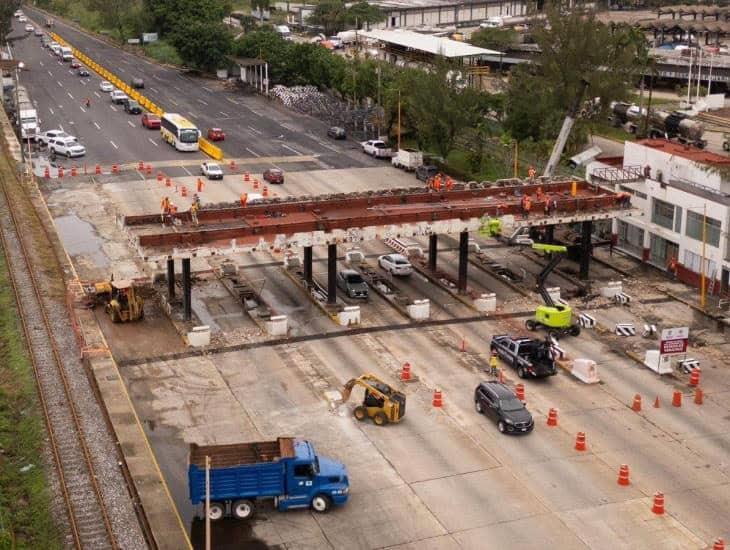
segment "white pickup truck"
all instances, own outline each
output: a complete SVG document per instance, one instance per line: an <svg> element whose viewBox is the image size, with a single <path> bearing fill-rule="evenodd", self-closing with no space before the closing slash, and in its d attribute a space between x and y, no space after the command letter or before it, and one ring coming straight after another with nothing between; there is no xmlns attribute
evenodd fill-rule
<svg viewBox="0 0 730 550"><path fill-rule="evenodd" d="M361 143L361 145L364 153L376 158L391 158L394 154L391 148L386 145L384 141L378 140L369 140Z"/></svg>

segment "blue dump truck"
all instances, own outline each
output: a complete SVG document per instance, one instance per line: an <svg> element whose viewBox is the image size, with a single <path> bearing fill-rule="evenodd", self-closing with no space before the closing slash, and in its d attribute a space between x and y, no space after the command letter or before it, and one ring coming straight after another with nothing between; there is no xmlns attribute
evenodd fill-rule
<svg viewBox="0 0 730 550"><path fill-rule="evenodd" d="M318 456L310 442L291 438L279 438L275 441L255 442L228 445L200 446L194 444L190 446L188 475L190 498L194 505L204 504L206 496L206 456L210 461L210 520L218 520L228 515L245 520L253 515L257 504L264 500L273 500L274 505L280 512L293 508L311 508L317 512L324 513L333 505L342 505L348 500L349 486L346 466L329 458Z"/></svg>

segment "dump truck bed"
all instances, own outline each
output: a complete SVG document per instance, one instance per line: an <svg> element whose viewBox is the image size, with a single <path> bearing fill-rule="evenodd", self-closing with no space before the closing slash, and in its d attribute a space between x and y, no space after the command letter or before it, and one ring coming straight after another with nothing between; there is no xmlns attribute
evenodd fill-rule
<svg viewBox="0 0 730 550"><path fill-rule="evenodd" d="M274 441L254 442L226 445L201 446L194 444L190 445L189 464L205 469L205 457L209 456L211 460L211 468L245 465L276 461L282 458L291 458L295 456L293 438L279 438Z"/></svg>

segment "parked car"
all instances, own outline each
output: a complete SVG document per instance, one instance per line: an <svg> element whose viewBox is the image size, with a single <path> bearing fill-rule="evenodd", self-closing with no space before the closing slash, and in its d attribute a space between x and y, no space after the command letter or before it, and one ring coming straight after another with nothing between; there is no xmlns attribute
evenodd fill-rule
<svg viewBox="0 0 730 550"><path fill-rule="evenodd" d="M48 145L50 141L54 139L65 138L69 138L76 139L75 137L59 129L54 129L38 134L38 141L44 145Z"/></svg>
<svg viewBox="0 0 730 550"><path fill-rule="evenodd" d="M361 143L363 152L376 158L390 158L393 156L393 152L391 148L386 145L384 141L378 140L369 140Z"/></svg>
<svg viewBox="0 0 730 550"><path fill-rule="evenodd" d="M130 98L121 90L113 90L110 95L112 103L117 104L122 104Z"/></svg>
<svg viewBox="0 0 730 550"><path fill-rule="evenodd" d="M49 153L63 155L67 157L77 157L84 156L86 152L85 147L79 144L77 140L71 136L66 137L59 137L49 140L48 146L49 148Z"/></svg>
<svg viewBox="0 0 730 550"><path fill-rule="evenodd" d="M331 36L327 38L327 41L331 44L334 49L340 49L344 47L343 41L340 37L335 35L336 36Z"/></svg>
<svg viewBox="0 0 730 550"><path fill-rule="evenodd" d="M386 255L383 255L378 258L378 263L382 269L394 275L406 276L412 274L413 270L413 266L404 255L398 254L390 254Z"/></svg>
<svg viewBox="0 0 730 550"><path fill-rule="evenodd" d="M25 31L29 33L34 31L34 26L31 24L26 24L25 27Z"/></svg>
<svg viewBox="0 0 730 550"><path fill-rule="evenodd" d="M23 15L23 14L22 10L19 9L14 12L14 17L18 18Z"/></svg>
<svg viewBox="0 0 730 550"><path fill-rule="evenodd" d="M128 114L132 114L136 115L142 113L142 109L140 105L136 100L129 99L125 101L124 100L123 105L124 111L128 113Z"/></svg>
<svg viewBox="0 0 730 550"><path fill-rule="evenodd" d="M44 34L42 30L38 28L35 28L34 31L34 35L37 36L43 36L43 34Z"/></svg>
<svg viewBox="0 0 730 550"><path fill-rule="evenodd" d="M207 136L210 141L221 141L225 140L225 134L221 128L209 128L207 132Z"/></svg>
<svg viewBox="0 0 730 550"><path fill-rule="evenodd" d="M90 73L88 69L84 67L80 67L77 73L79 77L89 77L90 75Z"/></svg>
<svg viewBox="0 0 730 550"><path fill-rule="evenodd" d="M201 165L201 174L205 176L210 180L219 179L223 180L223 173L222 168L218 164L210 162L203 162Z"/></svg>
<svg viewBox="0 0 730 550"><path fill-rule="evenodd" d="M159 117L151 113L145 113L142 117L142 126L143 126L149 129L160 129L161 122Z"/></svg>
<svg viewBox="0 0 730 550"><path fill-rule="evenodd" d="M421 165L416 168L415 172L417 180L423 181L427 181L431 178L437 175L439 171L437 167L433 165Z"/></svg>
<svg viewBox="0 0 730 550"><path fill-rule="evenodd" d="M28 21L26 16L24 15L20 15L18 19L20 23L21 22L26 22Z"/></svg>
<svg viewBox="0 0 730 550"><path fill-rule="evenodd" d="M338 140L342 140L346 139L346 133L345 129L341 127L333 126L328 129L327 134L328 137Z"/></svg>
<svg viewBox="0 0 730 550"><path fill-rule="evenodd" d="M130 84L132 88L137 89L144 89L145 85L144 86L144 81L142 78L136 77L131 79Z"/></svg>
<svg viewBox="0 0 730 550"><path fill-rule="evenodd" d="M263 179L268 182L274 184L284 184L284 174L282 170L277 168L271 168L263 171Z"/></svg>
<svg viewBox="0 0 730 550"><path fill-rule="evenodd" d="M346 293L348 297L353 298L368 299L368 286L358 271L347 269L338 272L337 279L337 286Z"/></svg>
<svg viewBox="0 0 730 550"><path fill-rule="evenodd" d="M474 405L477 412L494 420L497 424L500 433L530 433L534 427L534 421L531 414L508 386L502 383L494 381L484 381L477 386L474 393Z"/></svg>
<svg viewBox="0 0 730 550"><path fill-rule="evenodd" d="M81 65L79 61L75 59L72 59L70 64L70 68L73 69L77 69L81 67Z"/></svg>
<svg viewBox="0 0 730 550"><path fill-rule="evenodd" d="M100 84L100 90L103 92L110 92L114 91L114 86L108 81L103 80Z"/></svg>

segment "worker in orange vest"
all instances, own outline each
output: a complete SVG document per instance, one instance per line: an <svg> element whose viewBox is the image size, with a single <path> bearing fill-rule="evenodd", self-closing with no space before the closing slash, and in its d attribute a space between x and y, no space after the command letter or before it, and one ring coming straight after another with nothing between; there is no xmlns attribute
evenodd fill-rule
<svg viewBox="0 0 730 550"><path fill-rule="evenodd" d="M535 179L536 175L536 171L534 167L533 166L529 166L528 173L528 178L532 181Z"/></svg>
<svg viewBox="0 0 730 550"><path fill-rule="evenodd" d="M441 188L441 174L437 174L434 178L433 185L434 189L436 192L440 192Z"/></svg>
<svg viewBox="0 0 730 550"><path fill-rule="evenodd" d="M446 179L446 185L445 183L446 189L447 191L451 191L454 183L451 177L447 176Z"/></svg>
<svg viewBox="0 0 730 550"><path fill-rule="evenodd" d="M197 214L199 206L197 205L199 204L194 201L193 201L190 207L190 213L191 219L195 226L199 225Z"/></svg>
<svg viewBox="0 0 730 550"><path fill-rule="evenodd" d="M168 214L169 214L170 208L170 200L168 196L165 196L161 201L160 205L161 211L161 223L165 224L165 219Z"/></svg>
<svg viewBox="0 0 730 550"><path fill-rule="evenodd" d="M242 193L240 197L241 207L246 207L247 198L247 194L246 193Z"/></svg>
<svg viewBox="0 0 730 550"><path fill-rule="evenodd" d="M669 273L669 274L672 278L676 278L677 274L677 260L676 256L671 256L667 264L667 269Z"/></svg>
<svg viewBox="0 0 730 550"><path fill-rule="evenodd" d="M521 202L523 217L523 219L528 219L531 208L531 199L529 194L525 193L522 198Z"/></svg>

